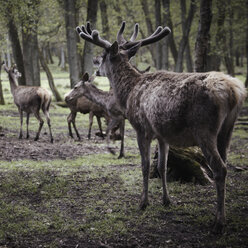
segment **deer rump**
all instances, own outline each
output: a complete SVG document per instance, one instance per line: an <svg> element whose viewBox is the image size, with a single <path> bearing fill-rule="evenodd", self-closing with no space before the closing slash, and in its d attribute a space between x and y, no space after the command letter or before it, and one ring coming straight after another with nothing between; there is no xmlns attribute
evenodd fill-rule
<svg viewBox="0 0 248 248"><path fill-rule="evenodd" d="M178 146L190 146L199 144L195 138L199 135L194 132L204 132L205 127L209 131L215 133L219 131L219 127L225 118L228 112L230 113L237 102L242 88L239 84L234 84L231 82L232 78L222 73L213 72L207 73L185 73L179 74L177 73L161 72L148 74L141 76L139 81L134 88L127 101L127 117L135 128L139 130L150 128L150 133L156 138L163 138L170 144Z"/></svg>
<svg viewBox="0 0 248 248"><path fill-rule="evenodd" d="M42 109L42 111L48 110L51 102L51 94L46 90L42 88L38 87L19 86L15 91L16 97L14 101L17 106L21 106L23 111L27 113L32 113L41 109Z"/></svg>

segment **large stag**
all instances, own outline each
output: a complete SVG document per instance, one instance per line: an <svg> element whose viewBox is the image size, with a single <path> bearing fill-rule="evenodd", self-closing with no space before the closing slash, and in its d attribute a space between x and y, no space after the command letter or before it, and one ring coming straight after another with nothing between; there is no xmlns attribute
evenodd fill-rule
<svg viewBox="0 0 248 248"><path fill-rule="evenodd" d="M137 134L137 139L141 156L143 179L143 192L141 198L140 208L144 209L148 204L148 184L150 161L150 145L153 138L158 139L159 149L158 169L162 179L163 191L163 204L168 205L170 200L167 188L166 173L166 168L169 145L182 146L199 146L207 160L213 172L217 191L217 210L214 228L214 232L222 232L225 224L225 193L227 169L225 164L229 145L234 124L246 95L243 84L238 80L220 72L194 73L178 73L163 71L152 73L141 74L130 65L129 59L135 55L140 47L156 42L170 33L170 28L158 27L154 34L142 40L125 42L122 35L125 25L124 21L116 39L123 40L122 44L116 41L112 44L108 41L101 38L97 30L90 31L89 25L76 28L81 38L105 49L102 58L102 63L99 70L101 74L106 74L109 79L117 100Z"/></svg>
<svg viewBox="0 0 248 248"><path fill-rule="evenodd" d="M19 139L21 139L23 135L22 127L23 125L23 112L27 113L26 125L27 131L26 138L29 138L29 117L32 112L39 122L39 128L35 138L35 141L39 139L39 136L44 122L39 112L41 108L46 118L49 129L50 135L50 140L53 144L53 138L51 130L50 118L49 113L49 109L51 101L51 94L45 89L40 87L30 86L18 86L17 79L22 75L18 71L16 67L8 68L4 62L3 66L8 75L10 84L11 92L20 115L20 121L21 125L20 128Z"/></svg>

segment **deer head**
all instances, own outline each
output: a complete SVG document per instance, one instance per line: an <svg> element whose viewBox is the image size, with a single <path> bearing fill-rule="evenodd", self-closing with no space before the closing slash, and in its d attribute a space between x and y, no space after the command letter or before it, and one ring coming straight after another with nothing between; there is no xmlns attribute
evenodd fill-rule
<svg viewBox="0 0 248 248"><path fill-rule="evenodd" d="M122 22L120 29L117 34L117 40L112 44L108 41L101 38L97 30L92 30L89 22L87 22L86 27L83 25L80 27L75 28L79 34L81 38L105 49L101 59L96 59L99 66L98 74L103 76L107 76L112 64L120 63L122 61L128 61L136 54L140 47L151 44L161 39L170 33L170 29L167 27L163 28L159 26L154 33L147 38L136 41L135 40L138 34L138 30L139 28L138 24L135 24L133 33L129 41L128 41L123 37L123 33L125 28L125 22Z"/></svg>
<svg viewBox="0 0 248 248"><path fill-rule="evenodd" d="M74 87L70 92L65 95L65 101L68 102L75 100L79 97L81 97L87 89L83 86L87 83L92 83L94 81L95 77L96 76L93 76L89 77L89 74L86 72L85 72L82 77L82 78Z"/></svg>

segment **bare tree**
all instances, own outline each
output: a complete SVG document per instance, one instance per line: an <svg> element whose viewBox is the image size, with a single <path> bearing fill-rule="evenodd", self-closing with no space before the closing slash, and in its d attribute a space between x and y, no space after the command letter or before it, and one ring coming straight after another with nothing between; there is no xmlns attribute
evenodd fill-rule
<svg viewBox="0 0 248 248"><path fill-rule="evenodd" d="M200 17L197 36L195 46L195 71L198 72L203 72L207 71L207 53L209 44L210 36L209 32L211 24L212 16L212 0L201 0L200 7Z"/></svg>

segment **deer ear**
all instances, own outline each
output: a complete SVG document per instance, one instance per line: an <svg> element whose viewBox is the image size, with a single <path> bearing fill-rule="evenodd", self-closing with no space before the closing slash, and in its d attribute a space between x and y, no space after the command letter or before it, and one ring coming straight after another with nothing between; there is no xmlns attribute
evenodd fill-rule
<svg viewBox="0 0 248 248"><path fill-rule="evenodd" d="M86 82L87 81L89 80L89 75L86 71L83 76L82 80Z"/></svg>
<svg viewBox="0 0 248 248"><path fill-rule="evenodd" d="M138 44L132 47L126 51L128 56L128 59L132 58L137 52L141 46L141 42L138 43Z"/></svg>
<svg viewBox="0 0 248 248"><path fill-rule="evenodd" d="M109 49L109 50L111 57L114 57L118 54L119 50L119 46L117 41L115 41L111 46Z"/></svg>

